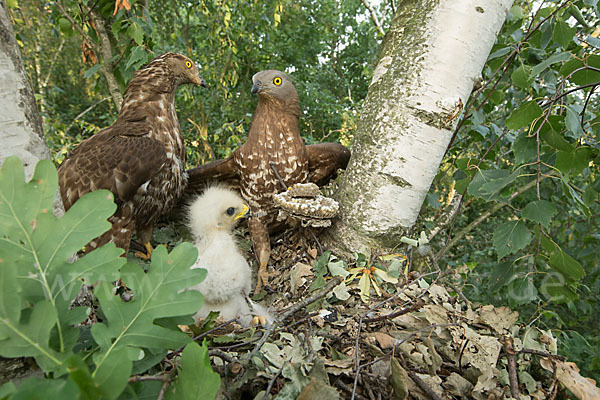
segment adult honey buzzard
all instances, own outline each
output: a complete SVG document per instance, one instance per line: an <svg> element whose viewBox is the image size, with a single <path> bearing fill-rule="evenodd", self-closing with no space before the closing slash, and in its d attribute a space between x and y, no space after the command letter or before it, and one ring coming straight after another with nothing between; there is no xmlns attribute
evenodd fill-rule
<svg viewBox="0 0 600 400"><path fill-rule="evenodd" d="M258 104L251 123L247 141L227 158L209 163L189 170L189 182L186 192L200 193L208 181L212 180L226 183L239 190L243 198L248 202L252 215L248 221L248 225L255 252L259 262L256 293L266 284L268 279L267 266L270 256L269 230L277 227L277 209L272 196L297 183L313 182L323 186L339 168L346 168L350 155L348 149L338 143L325 143L306 146L299 132L298 120L301 113L296 89L290 79L285 73L275 70L260 71L253 76L252 94L258 94Z"/></svg>
<svg viewBox="0 0 600 400"><path fill-rule="evenodd" d="M187 181L187 174L185 170L186 154L174 103L175 91L180 84L194 84L205 86L203 79L199 76L197 68L190 59L180 54L166 53L152 60L137 72L126 88L121 110L114 124L85 140L69 154L58 169L61 197L67 211L83 194L100 189L108 189L113 193L118 207L115 213L109 219L112 225L111 229L88 244L85 251L90 251L112 241L127 253L133 231L137 231L138 237L144 244L148 254L138 253L142 258L150 258L152 251L150 243L153 225L158 218L169 211L182 194Z"/></svg>

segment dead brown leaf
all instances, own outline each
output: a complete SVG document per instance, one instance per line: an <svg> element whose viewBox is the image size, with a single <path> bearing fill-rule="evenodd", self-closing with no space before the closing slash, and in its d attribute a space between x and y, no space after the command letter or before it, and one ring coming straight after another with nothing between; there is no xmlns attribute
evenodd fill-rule
<svg viewBox="0 0 600 400"><path fill-rule="evenodd" d="M113 14L113 16L117 14L120 9L124 8L128 11L132 10L131 9L131 6L128 0L116 0L115 4L115 8Z"/></svg>

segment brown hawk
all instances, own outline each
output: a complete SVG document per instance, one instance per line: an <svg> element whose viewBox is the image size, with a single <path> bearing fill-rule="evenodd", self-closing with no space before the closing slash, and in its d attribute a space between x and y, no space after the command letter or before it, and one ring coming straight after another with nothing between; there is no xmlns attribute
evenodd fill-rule
<svg viewBox="0 0 600 400"><path fill-rule="evenodd" d="M150 244L153 225L158 218L169 211L182 194L187 181L187 175L185 171L186 155L184 143L176 113L174 98L175 91L179 85L192 83L205 86L203 79L199 77L197 68L190 59L180 54L166 53L152 60L137 72L126 88L121 110L114 124L85 140L69 154L58 169L61 197L67 211L83 194L100 189L108 189L113 193L118 207L115 213L109 219L112 225L111 229L88 244L85 251L90 251L111 241L127 252L134 229L146 248L147 255L137 254L149 259L153 250Z"/></svg>
<svg viewBox="0 0 600 400"><path fill-rule="evenodd" d="M252 120L249 133L246 142L226 159L215 161L189 170L189 182L187 192L200 193L208 180L224 182L238 189L243 197L249 204L252 215L247 222L259 264L256 293L268 282L267 266L270 256L269 229L276 227L277 208L272 196L295 184L299 183L312 182L323 185L332 177L339 168L345 168L349 160L350 151L338 143L325 143L306 146L299 132L298 120L301 113L296 89L286 74L275 70L267 70L256 73L252 78L253 84L251 92L258 95L258 104Z"/></svg>

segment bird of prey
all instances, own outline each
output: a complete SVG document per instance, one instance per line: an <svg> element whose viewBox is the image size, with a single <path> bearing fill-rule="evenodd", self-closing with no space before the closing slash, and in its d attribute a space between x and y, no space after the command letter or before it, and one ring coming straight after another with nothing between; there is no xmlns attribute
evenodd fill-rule
<svg viewBox="0 0 600 400"><path fill-rule="evenodd" d="M285 73L275 70L267 70L256 73L252 79L253 84L251 94L258 94L258 104L252 120L247 140L242 146L234 151L228 158L211 162L188 171L189 177L187 192L198 193L210 181L223 182L238 190L249 205L252 213L248 221L248 225L255 253L259 262L256 289L256 293L268 282L267 266L270 256L269 230L280 229L276 220L277 210L272 196L297 183L313 182L322 185L328 182L338 169L346 167L350 156L348 149L338 143L324 143L306 146L300 135L298 121L301 112L297 92L291 80Z"/></svg>
<svg viewBox="0 0 600 400"><path fill-rule="evenodd" d="M221 316L225 319L239 318L241 325L249 326L251 322L269 325L272 319L266 309L252 302L248 297L251 286L251 270L246 260L238 248L232 230L235 224L248 213L249 208L238 194L230 189L223 187L213 186L206 189L204 193L192 202L188 210L188 222L195 239L195 245L198 250L198 258L196 262L191 268L203 268L207 270L207 278L199 284L188 289L199 290L204 296L205 301L202 307L194 317L196 321L207 316L210 311L219 311Z"/></svg>
<svg viewBox="0 0 600 400"><path fill-rule="evenodd" d="M133 231L137 231L138 238L144 243L147 254L137 254L145 258L150 258L152 250L150 243L153 225L158 218L169 211L182 194L187 181L187 175L185 171L186 155L184 143L176 113L174 98L175 91L180 84L194 84L205 86L204 80L199 76L196 65L188 58L180 54L166 53L152 60L137 72L126 88L121 110L114 124L85 140L69 154L58 169L60 192L64 205L67 210L84 194L99 189L108 189L114 194L117 210L109 219L112 225L111 229L88 244L85 251L91 251L109 242L113 242L127 253Z"/></svg>

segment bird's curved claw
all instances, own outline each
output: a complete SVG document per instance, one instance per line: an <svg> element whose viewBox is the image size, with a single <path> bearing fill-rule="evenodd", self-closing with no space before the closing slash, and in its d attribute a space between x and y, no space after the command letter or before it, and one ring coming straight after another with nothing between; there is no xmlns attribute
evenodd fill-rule
<svg viewBox="0 0 600 400"><path fill-rule="evenodd" d="M147 260L151 260L153 250L154 250L153 246L149 243L151 242L147 242L143 244L146 250L146 253L140 252L135 252L134 255L140 258L149 261Z"/></svg>
<svg viewBox="0 0 600 400"><path fill-rule="evenodd" d="M267 323L267 319L263 316L254 316L251 321L251 325L256 327L259 326L266 327Z"/></svg>

